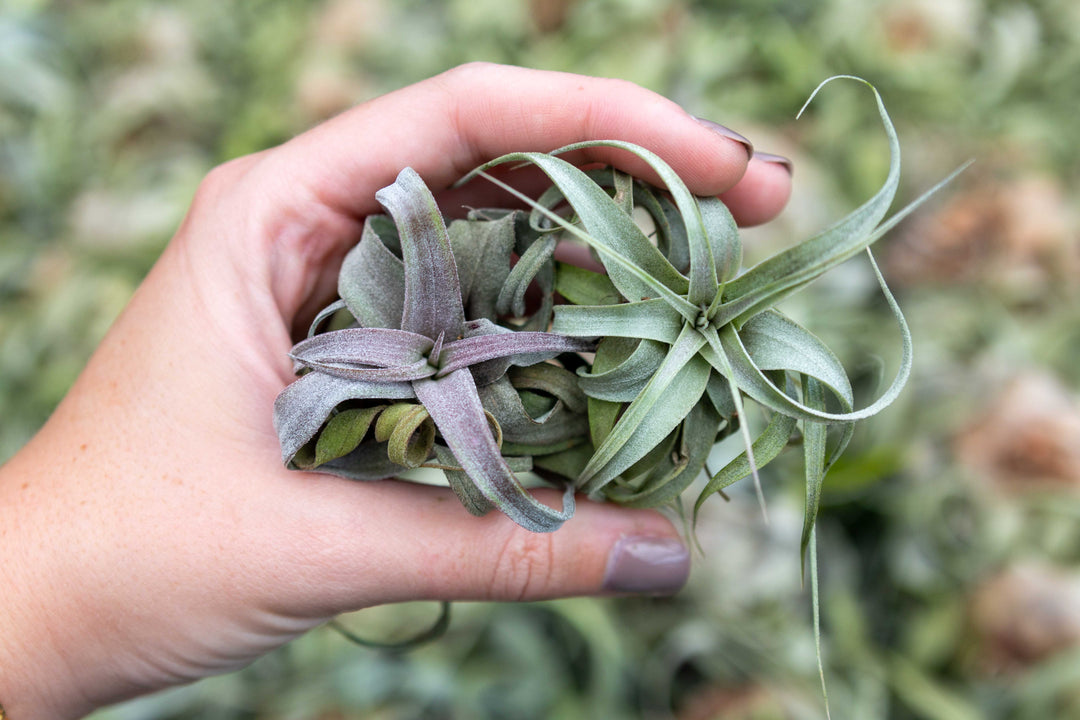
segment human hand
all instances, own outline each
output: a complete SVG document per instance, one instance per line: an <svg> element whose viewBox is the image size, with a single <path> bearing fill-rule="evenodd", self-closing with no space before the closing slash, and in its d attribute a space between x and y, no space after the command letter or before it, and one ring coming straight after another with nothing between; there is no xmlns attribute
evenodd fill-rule
<svg viewBox="0 0 1080 720"><path fill-rule="evenodd" d="M575 517L554 534L530 534L499 513L473 518L448 490L392 481L363 483L284 470L271 418L274 398L294 376L287 353L298 330L334 293L340 260L358 238L364 216L379 210L373 196L409 164L434 188L444 188L482 161L516 150L548 150L579 140L621 138L661 154L697 194L721 194L742 224L762 222L780 211L790 192L790 173L776 158L750 160L747 145L697 121L671 102L629 83L489 65L468 65L364 104L276 148L217 167L202 183L184 223L57 411L37 436L0 471L0 579L6 611L0 618L0 698L14 720L76 716L117 700L237 668L341 612L388 602L423 599L519 600L625 591L671 592L685 582L689 558L672 525L658 513L582 502ZM487 186L442 191L443 208L484 204ZM596 149L573 160L610 162L648 178L645 167L614 151ZM538 497L557 506L557 493L538 491Z"/></svg>

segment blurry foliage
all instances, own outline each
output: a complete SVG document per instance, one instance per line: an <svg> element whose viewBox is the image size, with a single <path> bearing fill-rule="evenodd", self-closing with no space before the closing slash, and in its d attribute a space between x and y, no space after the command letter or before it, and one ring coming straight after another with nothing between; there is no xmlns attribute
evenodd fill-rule
<svg viewBox="0 0 1080 720"><path fill-rule="evenodd" d="M760 149L794 157L796 191L784 216L745 237L764 254L827 224L867 196L883 176L886 157L874 118L857 94L837 87L797 123L792 115L821 78L844 71L864 76L878 86L896 122L905 156L903 200L970 156L979 161L953 188L881 244L882 254L916 336L916 373L898 404L860 428L849 451L827 479L820 524L826 667L834 716L854 718L1080 718L1080 639L1076 590L1080 577L1080 481L1075 464L1076 406L1080 394L1079 187L1080 183L1080 4L1054 0L427 0L191 0L187 2L5 0L0 14L0 460L13 454L46 418L179 222L202 174L225 159L275 144L348 106L473 59L628 78L749 135ZM798 471L798 451L764 475L773 523L764 526L745 487L707 508L691 587L673 599L579 600L524 606L462 605L445 640L406 656L371 653L325 631L312 633L244 671L102 712L101 718L771 718L821 718L807 595L797 577L801 497L785 494L782 473ZM868 397L887 373L867 353L897 340L867 268L857 260L828 275L784 309L836 348ZM426 623L429 608L371 608L348 620L382 633Z"/></svg>

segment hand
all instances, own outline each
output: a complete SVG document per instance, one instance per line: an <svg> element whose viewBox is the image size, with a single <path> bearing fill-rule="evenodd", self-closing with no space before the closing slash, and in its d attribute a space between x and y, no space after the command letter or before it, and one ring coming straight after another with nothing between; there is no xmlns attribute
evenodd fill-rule
<svg viewBox="0 0 1080 720"><path fill-rule="evenodd" d="M471 517L449 491L394 481L364 483L283 470L271 420L274 397L294 377L287 354L297 329L333 294L342 255L357 241L364 215L379 211L373 195L409 164L434 188L443 188L484 160L515 150L547 150L579 140L614 138L642 144L663 156L697 194L722 194L741 223L758 223L777 213L789 196L790 174L776 159L748 161L748 146L693 119L675 104L626 82L486 65L469 65L363 104L277 148L226 163L204 179L184 223L42 432L0 470L0 585L5 603L0 625L0 698L14 720L77 716L124 698L237 668L339 613L381 603L421 599L528 599L628 591L672 592L686 580L689 558L672 525L658 513L582 502L575 517L555 534L529 534L500 514ZM645 170L616 152L597 150L574 160L613 162L631 173ZM442 193L443 208L477 203L480 186ZM538 495L557 506L557 492Z"/></svg>

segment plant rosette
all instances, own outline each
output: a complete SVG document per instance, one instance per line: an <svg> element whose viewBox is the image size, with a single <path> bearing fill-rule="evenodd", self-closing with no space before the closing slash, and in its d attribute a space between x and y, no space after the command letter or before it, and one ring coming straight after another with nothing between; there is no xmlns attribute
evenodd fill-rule
<svg viewBox="0 0 1080 720"><path fill-rule="evenodd" d="M321 312L291 354L300 377L277 397L274 418L286 466L368 480L393 477L409 468L439 467L467 510L478 515L496 508L530 531L553 532L574 512L574 491L637 508L670 505L701 475L714 444L738 432L745 450L710 477L696 500L695 515L703 500L750 475L761 498L756 472L799 436L805 460L804 558L810 543L824 475L849 442L855 421L878 413L897 397L911 372L912 348L908 326L871 255L869 247L956 173L886 220L900 175L900 148L894 127L876 90L870 85L889 144L890 166L882 187L860 207L824 231L745 270L741 242L732 214L717 197L695 197L670 167L648 149L615 140L576 144L548 153L524 152L505 155L476 169L461 182L483 176L511 194L530 210L472 209L466 218L446 222L430 191L409 167L375 196L388 214L367 217L360 241L344 260L338 279L339 300ZM774 307L827 271L864 251L899 327L903 348L896 377L878 399L856 410L850 379L837 357L820 339ZM660 189L613 169L581 170L559 156L589 146L617 147L645 161L665 185ZM489 169L506 163L534 165L552 184L535 200L486 173ZM517 477L527 470L566 487L561 511L537 501ZM587 245L604 272L557 261L555 250L563 242ZM770 419L755 439L744 420L748 402L761 406Z"/></svg>

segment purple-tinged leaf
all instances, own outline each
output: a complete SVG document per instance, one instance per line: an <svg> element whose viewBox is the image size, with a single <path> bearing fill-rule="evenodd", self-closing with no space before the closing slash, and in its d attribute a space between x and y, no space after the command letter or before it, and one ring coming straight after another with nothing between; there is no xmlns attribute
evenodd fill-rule
<svg viewBox="0 0 1080 720"><path fill-rule="evenodd" d="M492 435L471 374L464 368L437 380L425 379L413 383L417 397L429 411L439 431L462 468L476 484L484 498L521 526L535 532L548 532L556 530L573 514L575 505L572 487L567 487L561 511L554 510L537 500L522 486L506 463Z"/></svg>
<svg viewBox="0 0 1080 720"><path fill-rule="evenodd" d="M376 226L389 222L385 216L369 216L365 222L360 242L346 256L339 274L338 293L350 311L362 327L400 328L404 304L404 267L401 259L390 250L376 231Z"/></svg>
<svg viewBox="0 0 1080 720"><path fill-rule="evenodd" d="M340 310L346 309L346 305L344 301L339 299L321 310L316 316L309 327L307 337L312 337L318 333L322 325L336 314Z"/></svg>
<svg viewBox="0 0 1080 720"><path fill-rule="evenodd" d="M511 332L511 333L476 336L461 339L447 345L443 350L441 367L436 377L445 376L457 370L490 360L505 358L516 365L530 365L550 359L564 352L586 352L594 349L594 343L582 339L541 332Z"/></svg>
<svg viewBox="0 0 1080 720"><path fill-rule="evenodd" d="M400 328L435 339L442 332L452 339L460 334L464 319L460 287L455 263L444 221L432 194L418 174L410 168L404 168L393 184L377 191L376 198L393 218L399 232L405 269L404 286L404 305Z"/></svg>
<svg viewBox="0 0 1080 720"><path fill-rule="evenodd" d="M416 333L384 328L349 328L320 334L297 343L292 349L291 356L298 361L309 363L344 363L382 367L395 367L409 364L425 359L434 346L432 340Z"/></svg>
<svg viewBox="0 0 1080 720"><path fill-rule="evenodd" d="M299 450L311 440L338 405L349 400L368 399L408 399L416 396L410 383L372 383L338 378L318 372L312 372L303 376L285 388L276 398L274 406L274 425L281 444L283 462L289 463Z"/></svg>
<svg viewBox="0 0 1080 720"><path fill-rule="evenodd" d="M439 463L445 466L443 471L450 486L469 513L481 517L494 508L494 505L485 498L471 478L463 471L459 469L446 469L458 465L458 463L452 452L446 447L436 445L434 449Z"/></svg>
<svg viewBox="0 0 1080 720"><path fill-rule="evenodd" d="M297 360L301 366L308 367L321 373L341 379L360 381L370 383L385 383L408 382L426 377L430 377L436 373L436 369L430 365L425 358L408 365L395 367L379 368L352 365L347 363L337 363Z"/></svg>

